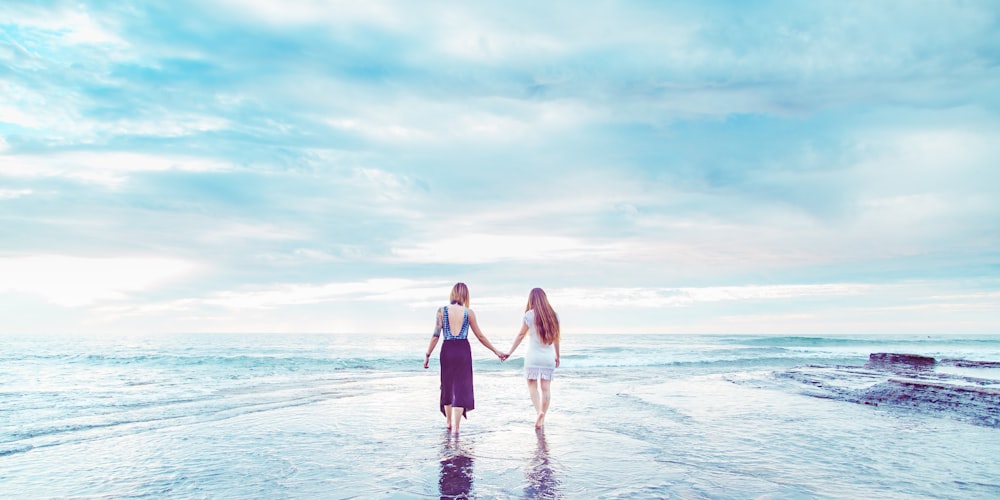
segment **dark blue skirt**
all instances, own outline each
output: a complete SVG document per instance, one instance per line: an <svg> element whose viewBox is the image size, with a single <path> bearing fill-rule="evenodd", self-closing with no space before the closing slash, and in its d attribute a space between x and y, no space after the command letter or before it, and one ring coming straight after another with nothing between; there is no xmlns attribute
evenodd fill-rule
<svg viewBox="0 0 1000 500"><path fill-rule="evenodd" d="M445 405L464 408L463 416L475 407L473 385L472 357L470 344L467 339L453 339L443 341L440 355L441 381L440 409L443 415Z"/></svg>

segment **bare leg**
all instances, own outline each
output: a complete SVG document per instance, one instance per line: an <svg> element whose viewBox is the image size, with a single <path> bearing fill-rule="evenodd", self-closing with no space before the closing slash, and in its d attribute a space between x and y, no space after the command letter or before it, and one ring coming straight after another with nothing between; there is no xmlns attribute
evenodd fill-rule
<svg viewBox="0 0 1000 500"><path fill-rule="evenodd" d="M449 405L444 405L444 415L446 419L446 425L449 430L452 428L451 421L451 411L452 407Z"/></svg>
<svg viewBox="0 0 1000 500"><path fill-rule="evenodd" d="M551 401L551 393L550 389L551 385L551 380L547 380L539 378L538 382L541 389L541 397L540 410L537 417L535 427L540 429L544 424L544 420Z"/></svg>
<svg viewBox="0 0 1000 500"><path fill-rule="evenodd" d="M459 433L459 428L464 411L464 407L452 407L451 412L452 418L451 427L453 434L458 435Z"/></svg>
<svg viewBox="0 0 1000 500"><path fill-rule="evenodd" d="M540 403L540 397L539 393L538 386L535 380L529 379L527 381L530 397L537 414L541 410Z"/></svg>
<svg viewBox="0 0 1000 500"><path fill-rule="evenodd" d="M551 398L551 380L540 379L539 383L541 391L541 412L546 414L550 406Z"/></svg>

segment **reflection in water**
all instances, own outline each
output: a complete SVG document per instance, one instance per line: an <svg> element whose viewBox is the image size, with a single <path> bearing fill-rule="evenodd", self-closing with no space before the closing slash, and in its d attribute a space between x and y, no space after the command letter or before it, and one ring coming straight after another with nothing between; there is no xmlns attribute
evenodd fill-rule
<svg viewBox="0 0 1000 500"><path fill-rule="evenodd" d="M459 499L470 498L473 482L473 472L474 460L468 450L462 450L458 445L457 441L453 444L449 441L444 446L442 452L441 469L439 483L439 489L442 499Z"/></svg>
<svg viewBox="0 0 1000 500"><path fill-rule="evenodd" d="M534 456L530 462L526 471L527 486L525 490L525 498L535 499L540 498L548 499L560 497L558 490L559 482L555 476L550 464L547 444L543 429L536 429L537 445Z"/></svg>

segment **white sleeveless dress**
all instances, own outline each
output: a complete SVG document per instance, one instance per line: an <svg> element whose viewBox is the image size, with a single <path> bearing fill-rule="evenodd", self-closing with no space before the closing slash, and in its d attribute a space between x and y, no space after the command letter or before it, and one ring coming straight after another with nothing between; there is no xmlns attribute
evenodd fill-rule
<svg viewBox="0 0 1000 500"><path fill-rule="evenodd" d="M542 379L547 380L552 380L555 367L555 358L556 354L554 344L546 344L542 343L536 328L534 310L528 310L524 316L524 322L529 328L526 336L528 340L527 345L527 351L524 361L524 366L526 378L530 380Z"/></svg>

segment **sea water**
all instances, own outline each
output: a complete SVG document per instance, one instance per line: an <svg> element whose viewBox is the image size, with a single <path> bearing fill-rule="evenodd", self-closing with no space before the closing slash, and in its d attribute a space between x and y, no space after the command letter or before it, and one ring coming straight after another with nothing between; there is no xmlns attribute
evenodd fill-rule
<svg viewBox="0 0 1000 500"><path fill-rule="evenodd" d="M0 498L132 497L202 498L1000 498L1000 429L936 413L870 406L811 395L775 375L799 366L863 366L871 352L895 352L1000 362L1000 336L861 336L565 335L545 429L534 430L534 415L521 372L523 350L503 364L473 339L476 403L457 438L447 433L438 406L438 364L421 368L428 335L280 335L50 336L0 337ZM975 376L1000 378L1000 369L984 369ZM495 345L506 346L510 339L493 338Z"/></svg>

